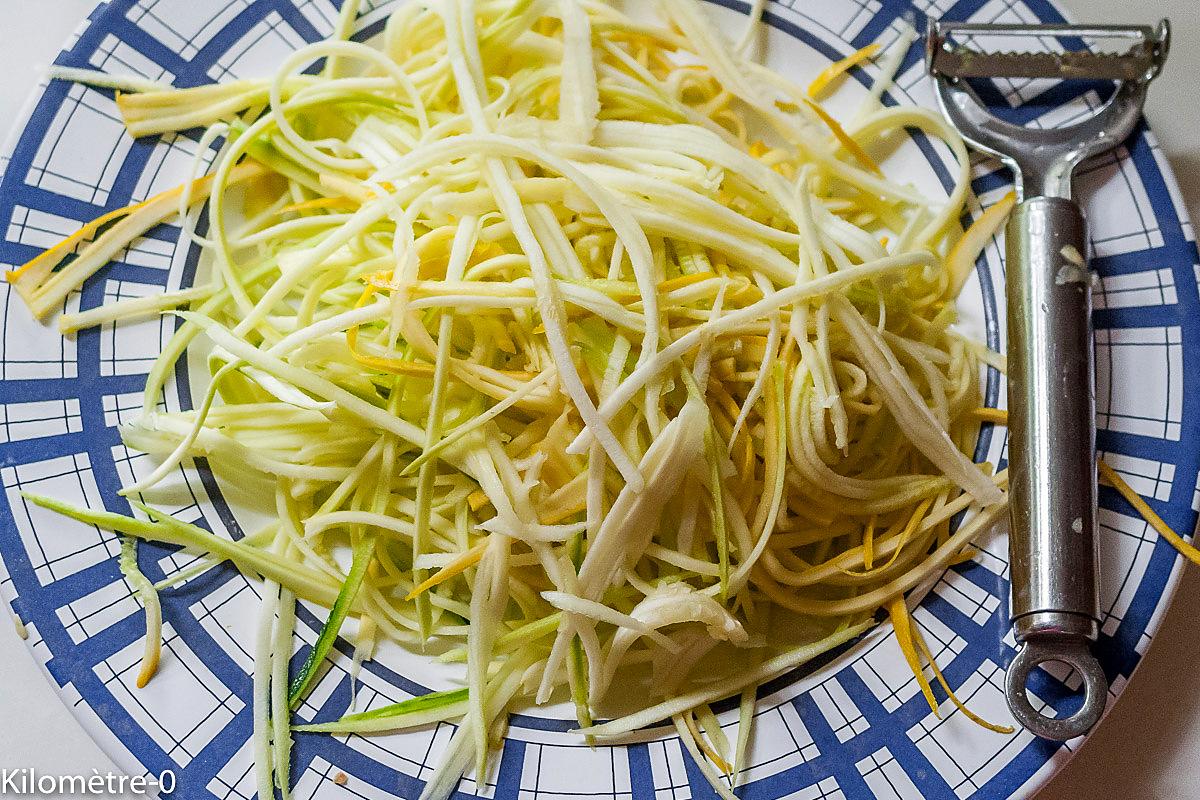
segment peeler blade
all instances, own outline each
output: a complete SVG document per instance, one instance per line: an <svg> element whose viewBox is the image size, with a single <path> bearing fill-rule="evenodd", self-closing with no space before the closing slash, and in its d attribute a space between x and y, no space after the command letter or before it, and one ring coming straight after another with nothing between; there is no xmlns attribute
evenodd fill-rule
<svg viewBox="0 0 1200 800"><path fill-rule="evenodd" d="M1157 26L984 25L931 22L927 38L927 59L931 74L951 79L984 77L1037 78L1134 81L1152 79L1160 69L1169 47L1169 27L1165 20ZM990 42L1007 38L1110 40L1130 45L1122 52L1105 52L1080 49L1054 51L1020 52L1013 50L987 50L974 46L973 40L985 36Z"/></svg>

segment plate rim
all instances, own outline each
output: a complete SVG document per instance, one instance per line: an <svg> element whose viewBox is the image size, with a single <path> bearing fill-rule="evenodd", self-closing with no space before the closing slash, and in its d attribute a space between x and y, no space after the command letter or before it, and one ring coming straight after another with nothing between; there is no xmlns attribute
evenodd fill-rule
<svg viewBox="0 0 1200 800"><path fill-rule="evenodd" d="M103 737L78 709L35 649L32 641L27 640L25 648L57 697L64 703L76 723L117 765L134 775L146 767L101 719ZM1187 562L1176 552L1169 572L1146 624L1145 633L1151 637L1115 698L1111 699L1100 724L1104 722L1137 674L1161 627L1163 619L1175 602L1179 583ZM0 148L1 175L8 170L8 160L31 120L33 112L46 92L50 79L44 70L38 80L33 83ZM1089 739L1090 734L1069 748L1059 747L1008 797L1029 799L1043 789ZM108 0L98 0L95 6L81 21L54 57L53 64L71 51L77 40L93 26L102 25L109 14L119 14L119 3ZM1155 160L1163 180L1173 192L1170 203L1176 220L1186 226L1190 216L1187 207L1176 202L1179 192L1174 166L1163 157ZM1066 21L1071 19L1059 0L1022 0L1023 4L1045 22L1045 16L1034 6L1042 6ZM11 612L20 619L13 603L18 596L10 581L0 582L5 602ZM744 14L749 6L742 0L705 0L709 3ZM1135 135L1144 135L1153 146L1157 143L1151 119L1144 119ZM0 578L8 574L8 566L0 562ZM873 627L864 637L886 628L885 624ZM768 16L772 7L783 0L770 0ZM95 715L85 700L88 711Z"/></svg>

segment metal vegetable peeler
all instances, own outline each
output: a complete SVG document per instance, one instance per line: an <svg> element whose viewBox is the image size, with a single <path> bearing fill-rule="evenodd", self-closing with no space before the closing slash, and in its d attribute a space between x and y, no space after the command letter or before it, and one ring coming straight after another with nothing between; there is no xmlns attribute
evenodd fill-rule
<svg viewBox="0 0 1200 800"><path fill-rule="evenodd" d="M1095 541L1096 505L1095 417L1091 276L1086 264L1088 238L1082 210L1071 198L1072 169L1084 159L1117 146L1129 135L1141 114L1149 82L1159 73L1168 53L1169 25L1164 19L1156 28L1111 26L960 24L930 21L927 33L927 68L936 81L938 99L944 113L972 146L998 157L1015 173L1019 200L1007 226L1007 256L1010 537L1012 624L1020 649L1007 671L1006 696L1014 717L1030 732L1047 739L1066 740L1087 733L1104 714L1108 679L1091 649L1099 634L1099 600ZM965 80L976 77L1120 80L1113 97L1089 117L1061 128L1032 130L994 117ZM1047 662L1062 662L1083 677L1083 704L1072 716L1052 719L1032 706L1025 687L1032 669ZM993 43L1018 38L1065 45L1062 52L982 52L967 43L982 37ZM1078 49L1080 41L1127 46L1123 53L1101 53Z"/></svg>

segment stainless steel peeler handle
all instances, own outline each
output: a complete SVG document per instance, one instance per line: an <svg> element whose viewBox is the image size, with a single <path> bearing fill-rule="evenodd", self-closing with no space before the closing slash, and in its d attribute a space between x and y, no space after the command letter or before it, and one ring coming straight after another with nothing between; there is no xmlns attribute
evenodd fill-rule
<svg viewBox="0 0 1200 800"><path fill-rule="evenodd" d="M1009 452L1011 507L1010 547L1013 627L1016 638L1023 645L1007 673L1007 697L1018 722L1039 736L1062 740L1084 734L1100 719L1106 704L1107 678L1088 646L1098 638L1099 605L1096 542L1096 474L1093 336L1091 317L1091 274L1086 265L1087 227L1079 206L1068 198L1042 196L1025 200L1015 209L1007 229ZM1063 662L1084 677L1085 695L1082 707L1069 718L1053 719L1033 709L1025 684L1033 668L1047 661Z"/></svg>

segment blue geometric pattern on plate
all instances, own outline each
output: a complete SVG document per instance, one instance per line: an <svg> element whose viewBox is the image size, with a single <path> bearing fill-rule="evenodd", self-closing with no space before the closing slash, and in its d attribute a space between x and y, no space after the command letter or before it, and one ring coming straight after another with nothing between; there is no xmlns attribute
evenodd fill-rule
<svg viewBox="0 0 1200 800"><path fill-rule="evenodd" d="M114 537L30 506L18 494L22 488L129 514L118 487L146 469L146 458L125 450L114 427L138 411L147 368L176 323L170 319L87 331L68 341L33 321L6 284L0 342L0 588L29 631L28 645L78 719L128 772L177 770L180 797L252 797L250 635L258 588L230 568L219 568L164 595L166 648L163 673L144 690L133 689L143 628L140 610L116 567ZM1200 353L1200 305L1194 237L1168 169L1150 133L1143 128L1124 147L1083 167L1076 184L1088 203L1095 252L1099 446L1111 464L1179 531L1192 531L1199 499L1200 431L1182 424L1200 413L1200 373L1184 365ZM882 627L823 664L778 680L760 691L754 749L739 793L748 799L1029 797L1077 747L982 731L946 705L943 721L930 714L888 628ZM97 215L180 182L197 145L192 133L133 141L122 130L111 92L55 82L39 87L8 149L0 191L0 263L19 265ZM337 13L335 0L112 0L94 11L57 63L142 75L184 86L266 72L295 47L329 34ZM715 797L675 735L660 728L628 746L588 748L568 733L569 721L518 715L490 775L460 784L461 795L527 800L675 800ZM1014 644L1008 632L1006 541L998 534L981 543L977 556L947 572L915 613L958 695L986 718L1006 720L1001 679ZM1112 490L1101 490L1104 623L1099 651L1116 697L1133 673L1166 608L1180 567L1176 556ZM1043 0L788 0L771 4L767 23L830 59L895 36L905 15L996 21L1060 21L1060 12ZM341 796L347 787L362 797L417 796L454 728L445 726L379 738L298 736L295 751L296 797ZM167 224L138 241L65 303L73 309L191 284L197 268L197 253ZM1095 95L1072 96L1031 83L1001 82L994 88L1030 124L1059 124L1097 104ZM242 535L212 473L202 462L181 471L189 495L169 511L222 534ZM1003 283L1000 250L994 242L979 263L977 297L990 345L1002 348ZM331 719L350 705L348 648L342 643L335 662L298 713L302 719ZM368 708L424 691L420 678L371 663L364 669L357 707ZM930 102L916 46L904 63L888 102ZM1034 696L1056 713L1070 711L1072 679L1038 671L1030 682ZM192 557L147 545L139 552L142 569L154 581L187 566ZM1006 176L989 160L975 162L974 189L988 203L1006 191ZM191 406L186 363L160 402L171 410ZM1003 429L984 432L978 456L1003 460ZM377 31L392 4L364 2L364 34ZM298 659L307 651L319 620L302 607ZM917 139L942 181L948 176L937 148ZM987 389L991 401L1003 400L999 375L991 374ZM719 719L733 733L737 714L726 707ZM743 12L737 0L713 2Z"/></svg>

